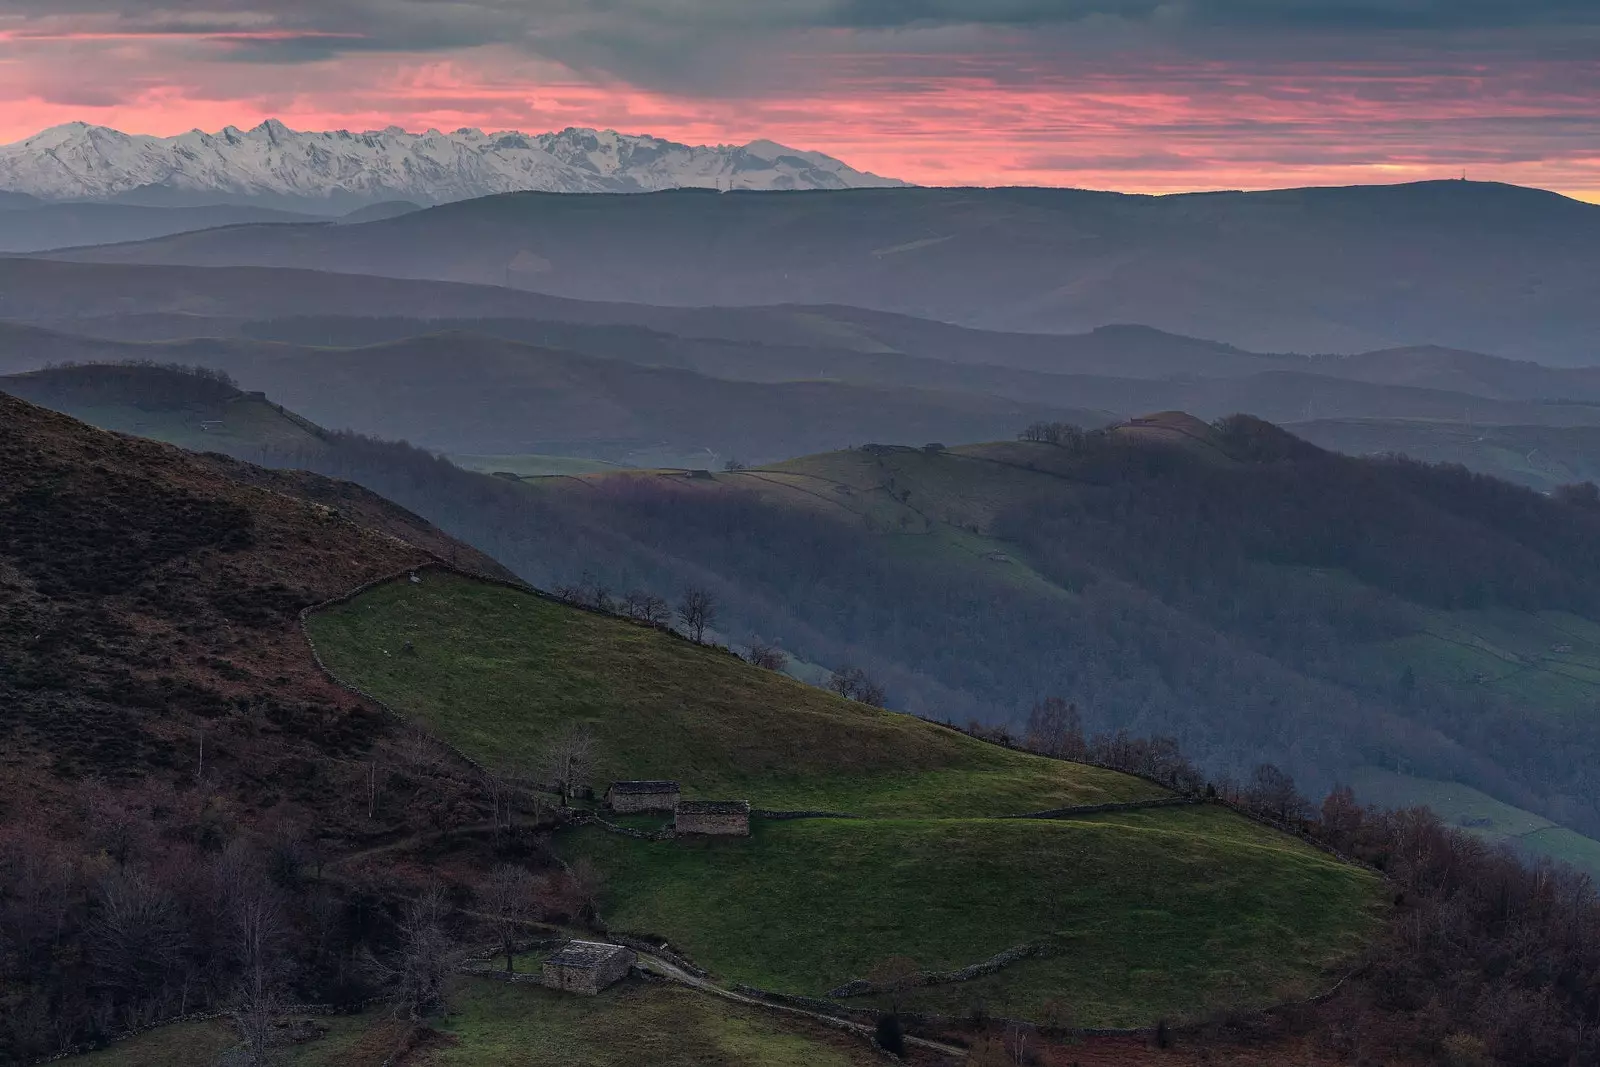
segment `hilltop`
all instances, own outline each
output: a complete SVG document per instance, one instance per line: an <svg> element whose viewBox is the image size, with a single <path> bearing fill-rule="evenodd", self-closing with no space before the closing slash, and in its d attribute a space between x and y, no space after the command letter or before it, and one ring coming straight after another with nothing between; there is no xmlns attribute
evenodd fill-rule
<svg viewBox="0 0 1600 1067"><path fill-rule="evenodd" d="M8 957L4 1041L38 1049L43 996L74 1039L236 997L241 963L228 933L245 903L276 909L277 937L318 936L269 949L297 995L357 1005L371 988L353 961L404 944L403 902L433 878L450 886L455 936L474 936L472 902L493 864L509 856L562 883L537 837L493 849L480 838L492 797L482 775L436 735L498 774L523 776L560 733L585 722L598 738L598 776L673 775L695 796L744 794L761 806L822 805L856 818L759 825L734 868L719 850L629 840L549 823L549 802L518 800L512 809L569 861L585 859L606 877L599 904L613 925L679 941L722 981L765 982L782 991L821 993L901 949L931 967L961 967L1026 941L1044 946L1025 961L964 991L1010 1010L1037 1014L1068 995L1083 1020L1148 1025L1158 1018L1258 1006L1321 989L1377 929L1384 910L1377 877L1217 806L1171 806L1168 791L1138 777L1004 749L911 717L848 701L667 632L438 566L443 556L493 576L496 565L365 491L94 429L1 395L0 627L8 768L0 804L0 870L29 892L0 899L19 947ZM597 1006L620 1017L541 1006L561 1026L629 1034L633 1012L675 1011L699 1021L670 1037L662 1062L719 1048L725 1027L740 1027L756 1061L857 1062L849 1044L736 1007L670 1006L679 993L643 988ZM543 992L502 997L476 979L460 994L467 1013L450 1025L465 1055L488 1055ZM403 1035L387 1015L338 1020L308 1052L362 1062ZM793 924L807 881L850 871L827 922ZM1063 820L1006 819L1036 806L1135 805ZM164 1041L227 1042L205 1023L141 1041L160 1060ZM83 950L59 969L34 966L50 937ZM323 673L298 624L301 611L393 576L307 617L309 636L334 677ZM1001 911L974 906L996 884L1014 895ZM414 723L406 729L346 685L356 685ZM946 991L931 986L924 1007L948 1010ZM713 898L720 921L689 903Z"/></svg>
<svg viewBox="0 0 1600 1067"><path fill-rule="evenodd" d="M749 841L686 847L683 842L648 843L589 829L557 836L563 856L594 861L606 880L600 908L616 929L648 930L668 939L720 977L787 993L818 995L864 973L889 954L911 956L928 969L956 969L1040 938L1060 948L984 981L912 998L940 1010L981 998L1001 1014L1038 1015L1053 999L1070 998L1082 1025L1148 1025L1167 1014L1195 1017L1224 1003L1259 1004L1311 987L1372 930L1376 886L1364 873L1219 808L1162 807L1049 821L1000 818L1042 809L1160 800L1171 794L1137 778L998 748L905 715L851 702L650 627L576 610L501 587L447 577L383 586L309 620L315 645L334 673L422 721L473 756L506 773L536 764L544 745L579 723L593 729L599 761L594 778L672 778L692 797L747 797L756 808L849 812L854 818L762 822ZM404 640L417 650L410 658L384 654Z"/></svg>
<svg viewBox="0 0 1600 1067"><path fill-rule="evenodd" d="M296 612L366 581L427 562L441 549L489 573L504 573L490 560L445 538L421 519L359 488L309 475L256 471L219 456L197 457L163 444L106 433L0 393L0 459L8 473L0 498L4 531L4 673L0 677L8 708L8 805L60 778L123 778L192 771L202 734L210 739L210 771L242 789L260 790L276 767L322 745L333 752L370 743L379 727L371 709L312 670L300 644ZM313 778L295 791L296 803L323 804ZM280 753L262 752L254 740L263 729L286 747Z"/></svg>
<svg viewBox="0 0 1600 1067"><path fill-rule="evenodd" d="M217 339L153 346L90 341L20 329L40 342L1 359L37 367L48 349L97 357L196 364L234 376L245 389L269 395L313 422L454 453L515 455L548 452L618 460L646 451L684 457L685 466L718 467L725 458L774 459L871 440L910 443L995 436L1039 419L1095 420L1090 411L989 395L827 381L745 382L470 335L436 334L362 348L340 349ZM49 369L7 378L5 388L35 400L69 408L113 428L162 435L162 418L178 418L184 445L207 447L197 429L210 421L238 427L251 419L251 397L217 397L191 405L165 398L171 373L154 368ZM259 425L248 431L266 451L296 463L312 429ZM268 419L289 422L281 409Z"/></svg>
<svg viewBox="0 0 1600 1067"><path fill-rule="evenodd" d="M532 192L486 197L356 227L243 227L62 254L83 261L209 266L279 266L511 286L552 296L688 307L792 304L856 306L987 329L1064 333L1129 322L1269 352L1348 352L1431 344L1576 365L1593 359L1600 208L1539 191L1486 183L1431 182L1407 185L1152 197L1056 189L871 189L791 194L678 191L639 196L573 197Z"/></svg>
<svg viewBox="0 0 1600 1067"><path fill-rule="evenodd" d="M863 665L887 687L893 702L940 718L1020 717L1032 702L1051 694L1078 701L1095 724L1171 734L1213 768L1242 774L1265 755L1320 788L1373 765L1468 785L1592 835L1600 826L1581 768L1599 743L1581 714L1598 696L1600 652L1600 515L1577 499L1553 499L1462 471L1397 460L1341 458L1248 417L1218 424L1172 415L1065 440L926 449L862 448L701 479L662 474L607 473L524 484L542 508L545 554L530 574L540 581L665 589L706 582L723 601L723 632L779 641L802 662Z"/></svg>

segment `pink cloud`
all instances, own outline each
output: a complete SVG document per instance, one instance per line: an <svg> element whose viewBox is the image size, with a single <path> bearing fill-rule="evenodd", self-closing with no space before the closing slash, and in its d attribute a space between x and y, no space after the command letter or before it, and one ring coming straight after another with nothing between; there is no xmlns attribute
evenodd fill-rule
<svg viewBox="0 0 1600 1067"><path fill-rule="evenodd" d="M1049 56L869 53L792 57L761 92L709 94L646 89L491 48L431 56L349 53L336 61L281 64L227 62L217 49L285 35L239 30L157 42L138 34L28 36L0 33L0 141L17 140L55 123L80 119L149 134L254 123L271 116L301 128L460 127L546 129L572 125L609 127L693 142L739 142L764 137L833 154L860 168L926 183L1068 185L1145 192L1399 181L1459 176L1543 186L1600 203L1600 119L1592 111L1600 79L1581 59L1503 62L1447 57L1422 68L1403 61L1206 61L1170 57L1131 64L1081 62L1065 68ZM80 71L92 61L98 92L84 95Z"/></svg>

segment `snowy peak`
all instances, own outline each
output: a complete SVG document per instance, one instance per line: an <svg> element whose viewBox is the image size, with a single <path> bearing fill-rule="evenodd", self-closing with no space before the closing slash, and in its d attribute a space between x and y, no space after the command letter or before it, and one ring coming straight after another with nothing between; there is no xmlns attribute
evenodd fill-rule
<svg viewBox="0 0 1600 1067"><path fill-rule="evenodd" d="M762 140L743 146L690 146L654 137L580 128L535 135L467 129L412 133L395 126L376 131L299 132L272 118L247 131L230 125L215 134L197 130L167 138L135 135L79 122L63 124L0 149L0 189L50 200L100 200L142 195L155 189L172 198L283 198L324 203L338 209L401 199L433 204L513 191L586 192L642 192L685 187L766 190L836 189L898 186L906 183L858 171L831 157Z"/></svg>

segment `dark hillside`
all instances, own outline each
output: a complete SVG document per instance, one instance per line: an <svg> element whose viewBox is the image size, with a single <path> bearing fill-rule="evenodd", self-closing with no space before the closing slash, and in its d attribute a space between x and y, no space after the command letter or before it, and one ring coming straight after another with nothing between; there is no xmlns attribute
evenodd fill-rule
<svg viewBox="0 0 1600 1067"><path fill-rule="evenodd" d="M1593 359L1600 255L1600 208L1541 191L1487 183L1426 182L1408 185L1153 197L1056 189L907 189L725 195L687 190L640 196L567 197L533 192L487 197L358 227L246 227L66 253L70 258L129 264L299 267L510 286L561 297L665 305L851 305L992 329L1069 333L1114 323L1136 323L1266 351L1343 352L1437 343L1571 365Z"/></svg>
<svg viewBox="0 0 1600 1067"><path fill-rule="evenodd" d="M421 563L448 543L424 522L357 489L336 495L325 478L262 473L260 488L236 477L248 468L219 457L194 457L171 447L101 431L0 394L0 557L4 698L9 802L48 779L120 778L192 773L200 734L209 737L208 771L256 793L252 805L279 794L277 787L262 788L285 764L313 751L360 751L378 727L372 710L322 678L311 663L296 624L296 612L371 578ZM290 794L299 803L322 805L328 800L313 764ZM335 508L298 497L302 494L355 504L353 511L381 523L385 531L358 524ZM473 563L488 562L462 547Z"/></svg>
<svg viewBox="0 0 1600 1067"><path fill-rule="evenodd" d="M1053 693L1079 702L1097 727L1171 733L1214 768L1245 771L1264 754L1320 786L1368 765L1467 784L1590 833L1600 831L1600 805L1586 769L1600 754L1600 736L1586 712L1600 697L1600 512L1455 468L1331 455L1266 424L1241 418L1191 432L1142 423L1061 446L1021 442L932 453L907 449L855 450L697 482L664 476L607 475L545 480L529 489L555 517L538 580L577 583L585 570L606 587L674 589L713 576L729 634L757 633L811 662L861 664L888 686L891 701L937 716L1004 718Z"/></svg>

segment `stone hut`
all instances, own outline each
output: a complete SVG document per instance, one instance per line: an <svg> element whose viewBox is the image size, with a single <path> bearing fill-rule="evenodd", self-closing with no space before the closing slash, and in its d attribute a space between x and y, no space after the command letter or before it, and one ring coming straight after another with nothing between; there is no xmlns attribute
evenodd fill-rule
<svg viewBox="0 0 1600 1067"><path fill-rule="evenodd" d="M634 952L620 945L574 940L569 942L542 963L541 984L551 988L586 995L595 995L624 978L636 960Z"/></svg>
<svg viewBox="0 0 1600 1067"><path fill-rule="evenodd" d="M742 801L680 801L675 808L675 832L680 835L749 836L750 802Z"/></svg>
<svg viewBox="0 0 1600 1067"><path fill-rule="evenodd" d="M611 810L620 814L643 812L673 812L678 804L680 793L679 783L671 781L618 781L611 784L606 795L606 801Z"/></svg>

